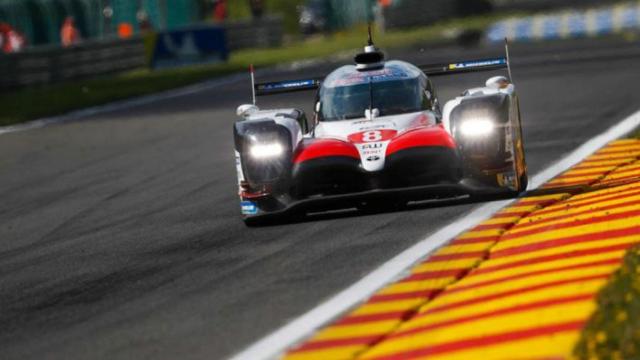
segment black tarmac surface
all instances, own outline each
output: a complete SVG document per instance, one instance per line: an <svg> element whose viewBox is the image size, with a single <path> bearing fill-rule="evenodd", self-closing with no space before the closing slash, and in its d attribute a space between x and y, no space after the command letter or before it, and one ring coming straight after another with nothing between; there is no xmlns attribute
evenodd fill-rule
<svg viewBox="0 0 640 360"><path fill-rule="evenodd" d="M371 215L319 218L309 222L249 229L240 221L231 134L236 105L249 100L249 86L243 81L189 96L90 117L78 121L0 136L0 359L216 359L228 357L340 291L403 250L477 205L469 204ZM527 154L531 175L535 173L640 108L640 43L605 40L514 46L512 50L514 76L521 98ZM400 51L390 55L423 63L501 55L501 48L469 49L448 48ZM490 73L435 79L442 103L464 89L481 85ZM296 106L311 110L313 93L267 98L260 101L261 106ZM321 74L336 64L321 64L303 70L278 72L287 79Z"/></svg>

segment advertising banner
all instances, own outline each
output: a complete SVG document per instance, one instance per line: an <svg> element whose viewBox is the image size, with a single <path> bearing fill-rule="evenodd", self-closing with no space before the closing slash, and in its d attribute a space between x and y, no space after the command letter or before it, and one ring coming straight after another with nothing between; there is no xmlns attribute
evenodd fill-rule
<svg viewBox="0 0 640 360"><path fill-rule="evenodd" d="M147 50L151 58L149 63L153 69L166 68L208 63L223 62L228 59L229 53L227 45L226 32L224 28L217 26L205 26L203 27L184 29L157 33L149 35L146 41Z"/></svg>

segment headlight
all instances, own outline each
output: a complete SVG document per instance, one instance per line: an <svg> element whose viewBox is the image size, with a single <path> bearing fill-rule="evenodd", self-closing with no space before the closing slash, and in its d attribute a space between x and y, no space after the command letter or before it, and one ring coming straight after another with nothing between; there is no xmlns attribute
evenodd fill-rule
<svg viewBox="0 0 640 360"><path fill-rule="evenodd" d="M284 148L281 144L277 143L271 144L256 144L251 146L250 150L250 154L253 158L258 159L262 159L276 157L282 155L284 152Z"/></svg>
<svg viewBox="0 0 640 360"><path fill-rule="evenodd" d="M463 121L460 127L460 130L463 135L467 137L482 137L487 136L493 132L494 128L494 124L491 120L485 119L474 119L470 120Z"/></svg>

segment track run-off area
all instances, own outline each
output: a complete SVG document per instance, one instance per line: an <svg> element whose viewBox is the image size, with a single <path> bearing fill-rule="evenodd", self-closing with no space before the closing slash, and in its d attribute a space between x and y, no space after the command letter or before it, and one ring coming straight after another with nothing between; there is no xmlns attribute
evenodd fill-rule
<svg viewBox="0 0 640 360"><path fill-rule="evenodd" d="M614 269L630 239L617 241L620 250L519 266L513 262L602 247L605 240L556 245L565 238L592 236L568 226L541 242L525 234L571 223L567 215L576 216L590 232L623 220L601 219L633 211L634 184L605 181L633 167L631 154L628 162L595 164L561 178L566 184L553 183L500 211L508 202L439 204L371 215L354 213L316 216L303 222L258 228L246 228L239 217L231 128L237 104L250 101L248 81L230 80L156 98L123 104L46 122L50 126L0 134L0 346L3 359L174 359L263 358L280 355L292 346L290 356L313 356L315 351L330 351L369 358L406 357L408 353L449 355L455 351L484 351L474 344L471 322L493 336L497 356L509 346L555 338L563 357L594 304L589 300ZM515 45L512 50L514 79L521 99L528 168L539 186L634 127L614 128L638 111L640 74L634 70L640 58L638 41L608 40ZM501 55L501 47L469 49L448 48L395 51L388 55L421 64ZM489 75L477 74L434 79L441 102L482 83ZM323 75L348 59L293 69L258 72L261 81ZM291 106L311 111L313 93L261 99L260 107ZM541 288L534 299L535 287L575 279L592 275L589 285L569 294ZM543 336L505 339L498 337L509 329L527 331L535 328ZM339 299L339 295L370 278L357 297ZM379 314L388 318L364 326L356 322ZM282 330L308 319L294 337ZM530 294L503 295L524 285L532 289ZM460 327L459 338L449 339L445 327ZM546 337L557 324L566 324L559 336ZM576 306L573 313L552 314L564 306ZM341 311L351 311L314 336L314 331L343 315ZM351 309L375 293L371 303ZM509 328L503 318L520 319ZM486 306L468 303L476 299L485 299ZM501 217L481 223L498 210ZM355 321L342 331L334 328ZM442 242L424 243L437 236ZM457 235L476 226L469 235ZM331 301L343 300L339 308Z"/></svg>

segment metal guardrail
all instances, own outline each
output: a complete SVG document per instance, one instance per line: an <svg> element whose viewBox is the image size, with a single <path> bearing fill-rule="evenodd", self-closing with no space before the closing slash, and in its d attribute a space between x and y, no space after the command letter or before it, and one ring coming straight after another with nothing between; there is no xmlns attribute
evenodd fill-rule
<svg viewBox="0 0 640 360"><path fill-rule="evenodd" d="M139 38L125 40L97 41L88 41L69 48L51 47L36 48L20 53L0 56L0 71L3 75L0 79L0 88L5 89L29 85L46 84L113 73L141 67L147 64L143 41Z"/></svg>
<svg viewBox="0 0 640 360"><path fill-rule="evenodd" d="M49 46L33 48L20 53L5 55L0 53L0 91L24 86L48 84L83 78L87 78L145 67L149 65L144 43L143 37L135 37L127 40L116 39L87 41L68 48L63 48L56 46ZM271 17L256 21L249 21L226 24L228 48L232 50L257 47L269 47L278 46L282 43L283 31L282 19L278 17Z"/></svg>

